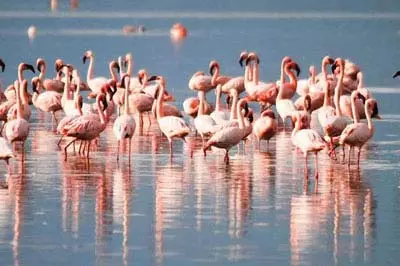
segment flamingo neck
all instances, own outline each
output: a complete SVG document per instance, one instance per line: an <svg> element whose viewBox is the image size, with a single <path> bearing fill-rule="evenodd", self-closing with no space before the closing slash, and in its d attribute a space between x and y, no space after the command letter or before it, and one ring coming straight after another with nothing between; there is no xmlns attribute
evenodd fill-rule
<svg viewBox="0 0 400 266"><path fill-rule="evenodd" d="M331 106L331 98L329 92L329 84L325 79L324 88L324 101L323 106Z"/></svg>
<svg viewBox="0 0 400 266"><path fill-rule="evenodd" d="M253 68L253 72L252 79L256 85L258 84L259 80L259 64L256 62Z"/></svg>
<svg viewBox="0 0 400 266"><path fill-rule="evenodd" d="M280 84L284 84L285 80L285 65L284 61L282 61L281 66L281 71L280 80Z"/></svg>
<svg viewBox="0 0 400 266"><path fill-rule="evenodd" d="M122 62L122 58L120 55L118 58L118 63L120 67L120 79L122 79L124 75L125 74L123 70ZM123 82L122 80L120 81Z"/></svg>
<svg viewBox="0 0 400 266"><path fill-rule="evenodd" d="M100 102L100 97L98 96L96 101L97 105L98 112L102 126L103 125L106 123L106 118L104 114L104 112L101 107Z"/></svg>
<svg viewBox="0 0 400 266"><path fill-rule="evenodd" d="M92 56L94 55L90 56L90 60L88 68L87 77L87 82L89 82L92 78L93 80L94 64L94 56Z"/></svg>
<svg viewBox="0 0 400 266"><path fill-rule="evenodd" d="M311 84L315 85L316 83L316 75L314 67L311 72L311 78L310 76L311 80Z"/></svg>
<svg viewBox="0 0 400 266"><path fill-rule="evenodd" d="M369 111L368 104L368 100L365 104L365 111L367 122L368 128L370 132L373 132L374 128L372 121L371 114Z"/></svg>
<svg viewBox="0 0 400 266"><path fill-rule="evenodd" d="M124 93L124 113L125 115L129 114L129 107L128 96L129 92L128 94L129 89L128 89L130 84L128 83L130 82L126 82L125 87L126 87Z"/></svg>
<svg viewBox="0 0 400 266"><path fill-rule="evenodd" d="M116 74L115 73L114 69L112 68L112 64L110 64L109 66L110 76L111 74L111 79L115 81L116 82L118 82L118 78Z"/></svg>
<svg viewBox="0 0 400 266"><path fill-rule="evenodd" d="M328 63L324 60L323 59L321 68L323 75L324 80L325 78L325 82L327 82L328 75L327 74L326 67Z"/></svg>
<svg viewBox="0 0 400 266"><path fill-rule="evenodd" d="M64 74L66 74L66 77L64 85L64 89L62 98L65 100L69 100L69 88L70 90L69 86L70 87L69 81L68 72Z"/></svg>
<svg viewBox="0 0 400 266"><path fill-rule="evenodd" d="M253 80L252 73L252 68L250 64L249 64L245 66L245 70L244 79L245 83L248 83L252 81Z"/></svg>
<svg viewBox="0 0 400 266"><path fill-rule="evenodd" d="M133 66L132 59L129 57L127 61L128 61L127 64L127 68L126 73L130 75L132 74L132 70Z"/></svg>
<svg viewBox="0 0 400 266"><path fill-rule="evenodd" d="M297 115L297 120L295 124L295 126L291 134L292 139L297 133L300 129L300 124L301 120L300 115Z"/></svg>
<svg viewBox="0 0 400 266"><path fill-rule="evenodd" d="M239 127L240 129L244 129L245 126L244 121L244 116L241 110L242 101L243 102L246 100L242 99L241 100L237 102L237 106L236 108Z"/></svg>
<svg viewBox="0 0 400 266"><path fill-rule="evenodd" d="M204 110L205 100L205 92L203 91L198 91L199 104L198 113L198 117L199 115L203 115L205 114Z"/></svg>
<svg viewBox="0 0 400 266"><path fill-rule="evenodd" d="M23 74L23 70L21 66L19 66L18 71L18 80L22 85L22 81L24 80Z"/></svg>
<svg viewBox="0 0 400 266"><path fill-rule="evenodd" d="M233 96L231 110L230 116L230 120L233 120L237 118L236 108L238 101L238 95L236 90L230 90L233 91Z"/></svg>
<svg viewBox="0 0 400 266"><path fill-rule="evenodd" d="M80 78L78 78L80 77L76 78L76 85L77 87L74 93L74 99L78 98L80 94Z"/></svg>
<svg viewBox="0 0 400 266"><path fill-rule="evenodd" d="M44 78L46 70L46 64L42 64L41 70L39 76L39 78L42 82L44 79Z"/></svg>
<svg viewBox="0 0 400 266"><path fill-rule="evenodd" d="M340 98L343 85L344 70L345 69L341 67L341 72L340 72L336 87L335 88L334 100L336 111L336 116L341 116L342 114L340 106Z"/></svg>
<svg viewBox="0 0 400 266"><path fill-rule="evenodd" d="M23 90L24 89L22 83L20 83L18 87L18 89L16 89L16 96L17 112L17 118L21 119L22 117L23 109L21 97L21 90Z"/></svg>
<svg viewBox="0 0 400 266"><path fill-rule="evenodd" d="M351 106L353 117L353 122L355 123L359 123L360 121L359 114L356 109L356 98L357 94L353 95L352 93L351 100Z"/></svg>
<svg viewBox="0 0 400 266"><path fill-rule="evenodd" d="M218 65L216 68L215 66L215 70L212 76L211 82L212 86L216 86L217 84L217 80L220 74L220 69Z"/></svg>
<svg viewBox="0 0 400 266"><path fill-rule="evenodd" d="M361 72L359 73L358 74L358 84L357 89L359 90L363 88L364 88L363 75Z"/></svg>
<svg viewBox="0 0 400 266"><path fill-rule="evenodd" d="M158 95L156 109L157 119L159 119L163 117L164 115L163 108L162 103L163 105L163 97L165 89L163 84L160 84L159 89L160 90Z"/></svg>
<svg viewBox="0 0 400 266"><path fill-rule="evenodd" d="M215 111L219 111L217 112L221 111L221 105L220 101L221 95L221 85L218 85L216 89L216 100Z"/></svg>
<svg viewBox="0 0 400 266"><path fill-rule="evenodd" d="M143 90L148 84L148 77L146 72L144 75L143 73L142 84L141 89Z"/></svg>

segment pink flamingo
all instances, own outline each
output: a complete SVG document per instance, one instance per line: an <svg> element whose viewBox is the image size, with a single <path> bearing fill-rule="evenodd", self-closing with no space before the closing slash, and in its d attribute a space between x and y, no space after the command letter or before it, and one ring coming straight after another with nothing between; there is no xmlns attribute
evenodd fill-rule
<svg viewBox="0 0 400 266"><path fill-rule="evenodd" d="M0 138L0 160L4 160L6 162L7 166L8 174L12 173L11 172L10 164L9 163L9 159L14 157L13 151L7 142L5 138L1 137Z"/></svg>
<svg viewBox="0 0 400 266"><path fill-rule="evenodd" d="M36 67L39 72L40 72L39 77L42 83L44 88L48 91L56 91L54 92L62 93L62 92L64 88L64 84L61 80L53 79L46 79L44 78L46 71L46 64L44 59L42 58L38 58L36 62ZM61 62L56 62L56 68L61 67L57 65Z"/></svg>
<svg viewBox="0 0 400 266"><path fill-rule="evenodd" d="M261 140L266 140L267 142L267 149L269 149L269 141L276 133L278 128L278 124L273 111L271 110L266 110L262 112L260 117L255 121L253 127L253 131L256 136L258 140L258 148L260 151L260 146Z"/></svg>
<svg viewBox="0 0 400 266"><path fill-rule="evenodd" d="M283 122L284 128L285 126L285 120L287 117L291 118L291 114L296 111L296 109L293 102L288 98L284 98L283 93L284 93L284 89L289 87L296 88L297 86L297 81L296 77L292 71L290 70L294 70L297 72L297 76L299 75L300 71L300 69L296 62L291 61L287 63L286 63L284 67L285 74L288 75L291 81L289 84L291 86L287 86L288 84L284 82L284 78L282 75L281 78L278 94L276 98L276 107L277 111L281 118Z"/></svg>
<svg viewBox="0 0 400 266"><path fill-rule="evenodd" d="M29 70L35 73L34 67L32 65L24 63L20 63L18 66L18 80L21 84L24 79L23 71ZM9 85L4 93L5 93L7 100L16 102L16 97L17 92L15 90L13 86L13 84L12 84L10 85ZM28 96L28 100L30 104L32 95L30 95L27 91Z"/></svg>
<svg viewBox="0 0 400 266"><path fill-rule="evenodd" d="M311 118L312 108L312 103L311 96L308 94L303 97L303 96L300 98L298 98L303 100L302 108L292 113L291 118L294 125L296 121L298 116L299 115L303 122L302 125L301 129L306 129L311 128L311 124L312 116Z"/></svg>
<svg viewBox="0 0 400 266"><path fill-rule="evenodd" d="M101 90L104 84L107 84L109 81L109 79L105 77L93 77L94 73L94 56L93 51L90 50L86 51L83 57L83 62L84 64L89 57L90 61L87 74L87 83L90 89L91 89L91 94L90 92L89 97L95 97ZM117 83L118 79L114 71L115 68L119 73L120 69L120 68L117 62L113 60L109 64L109 70L111 75L111 79L115 81Z"/></svg>
<svg viewBox="0 0 400 266"><path fill-rule="evenodd" d="M220 98L221 98L222 85L220 84L218 84L216 88L216 100L215 109L210 115L218 125L221 125L226 123L230 118L230 112L229 112L226 110L222 110Z"/></svg>
<svg viewBox="0 0 400 266"><path fill-rule="evenodd" d="M88 141L87 159L89 159L91 140L97 138L100 134L106 127L108 119L104 114L101 108L100 103L102 101L104 110L107 106L106 98L104 93L99 93L96 98L96 101L98 110L98 114L89 114L80 116L71 123L65 126L62 131L62 134L74 138L64 147L65 157L65 162L67 159L67 148L74 142L79 139L79 140Z"/></svg>
<svg viewBox="0 0 400 266"><path fill-rule="evenodd" d="M305 160L305 173L308 178L308 153L311 152L315 153L315 178L318 179L318 159L317 155L319 151L323 150L326 146L325 142L321 137L315 130L309 129L301 129L303 121L298 113L295 125L295 127L292 132L291 138L293 145L300 149L303 153Z"/></svg>
<svg viewBox="0 0 400 266"><path fill-rule="evenodd" d="M245 126L243 113L241 112L242 106L247 101L244 99L239 100L237 105L238 127L225 127L214 134L207 142L203 147L204 156L206 156L206 150L213 146L221 149L225 149L225 154L224 161L229 165L229 151L233 146L238 145L247 133Z"/></svg>
<svg viewBox="0 0 400 266"><path fill-rule="evenodd" d="M131 150L131 140L134 134L136 126L136 123L133 115L129 114L128 92L130 87L129 85L130 81L130 77L128 73L121 79L125 87L125 92L124 94L125 98L124 113L115 120L113 127L113 132L117 139L118 144L117 145L117 161L119 161L119 153L120 141L124 139L129 139L129 160L130 162Z"/></svg>
<svg viewBox="0 0 400 266"><path fill-rule="evenodd" d="M18 142L22 142L22 162L24 159L24 143L28 136L29 132L29 123L23 117L23 107L21 97L22 89L27 87L27 81L23 80L21 85L18 81L14 82L14 87L17 93L17 107L16 111L17 115L16 119L7 122L5 129L5 135L8 141L13 144L18 141Z"/></svg>
<svg viewBox="0 0 400 266"><path fill-rule="evenodd" d="M70 110L69 114L62 118L58 124L57 129L57 133L61 135L61 136L57 144L60 148L60 144L64 136L62 133L65 126L72 123L74 120L83 115L82 111L83 99L81 95L77 95L74 99L74 110Z"/></svg>
<svg viewBox="0 0 400 266"><path fill-rule="evenodd" d="M371 119L374 112L376 112L377 107L377 103L375 99L371 98L365 102L365 111L367 118L367 123L359 123L356 118L353 124L348 125L343 131L339 138L339 144L342 145L346 144L349 145L349 154L348 165L350 168L351 156L351 149L354 147L358 147L357 163L358 167L360 163L360 158L361 150L364 144L374 135L375 129ZM354 112L354 117L357 117L356 110L357 109L353 108ZM376 118L380 119L379 114Z"/></svg>
<svg viewBox="0 0 400 266"><path fill-rule="evenodd" d="M316 78L316 71L314 66L310 66L310 76L311 76L308 81L308 83L307 90L303 92L301 96L295 101L295 106L297 110L304 110L305 96L309 95L311 101L310 106L311 112L318 109L323 105L325 96L324 92L318 89L315 82Z"/></svg>
<svg viewBox="0 0 400 266"><path fill-rule="evenodd" d="M34 93L32 99L33 105L38 109L44 112L49 112L53 115L52 116L56 122L56 124L58 123L57 119L55 115L55 112L62 110L61 101L61 94L60 94L55 91L48 91L42 92L40 93L39 91L42 87L42 80L38 77L36 77L32 79L32 89Z"/></svg>
<svg viewBox="0 0 400 266"><path fill-rule="evenodd" d="M163 97L165 89L165 81L164 77L160 76L153 76L149 78L149 81L153 80L157 80L160 85L159 90L157 94L157 109L156 107L157 120L159 127L162 132L167 138L169 142L170 153L171 159L173 154L172 142L173 138L181 138L184 142L186 136L190 133L190 129L187 125L183 119L175 116L164 116L163 109Z"/></svg>
<svg viewBox="0 0 400 266"><path fill-rule="evenodd" d="M252 82L250 82L246 79L249 79L249 76L246 77L246 69L245 72L245 89L248 95L246 97L247 101L256 101L264 105L274 105L276 101L278 90L277 84L272 82L270 83L266 83L259 81L259 65L260 61L258 57L255 53L249 53L246 61L246 65L253 61L256 63L253 69Z"/></svg>
<svg viewBox="0 0 400 266"><path fill-rule="evenodd" d="M221 76L220 73L220 67L219 63L215 60L212 60L209 65L209 72L212 77L211 82L212 86L214 87L218 85L219 84L223 85L227 83L230 79L231 81L231 77L227 76Z"/></svg>
<svg viewBox="0 0 400 266"><path fill-rule="evenodd" d="M27 83L28 82L24 83L22 81L18 81L20 82L20 96L22 108L22 112L21 114L24 119L28 121L30 119L31 115L31 108L29 102L29 97L27 89ZM9 110L7 114L7 121L10 121L16 119L18 115L17 114L17 108L18 108L17 104L14 104Z"/></svg>

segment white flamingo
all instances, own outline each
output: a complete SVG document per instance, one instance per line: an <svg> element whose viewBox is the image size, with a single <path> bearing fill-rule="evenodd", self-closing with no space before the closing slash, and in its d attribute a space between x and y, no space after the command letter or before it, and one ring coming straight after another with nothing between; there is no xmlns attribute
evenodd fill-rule
<svg viewBox="0 0 400 266"><path fill-rule="evenodd" d="M247 101L244 99L240 99L237 105L238 127L230 126L232 127L225 127L221 130L217 132L208 140L206 144L203 148L204 155L206 156L206 150L212 146L222 149L225 149L225 154L224 161L229 165L229 150L234 146L240 143L240 142L244 137L247 133L244 122L244 117L242 111L241 113L242 105Z"/></svg>
<svg viewBox="0 0 400 266"><path fill-rule="evenodd" d="M296 121L295 126L292 132L291 139L294 146L301 150L304 156L305 160L305 173L308 178L308 153L311 152L315 153L315 178L318 179L318 159L317 155L319 151L323 150L326 146L325 142L321 137L315 130L309 129L301 129L303 121L298 113Z"/></svg>
<svg viewBox="0 0 400 266"><path fill-rule="evenodd" d="M113 128L113 132L117 139L117 161L119 161L119 153L120 141L124 139L129 139L129 162L131 155L131 140L134 134L136 126L136 122L135 121L134 116L129 113L129 108L128 97L130 85L130 77L128 73L120 80L124 83L125 89L124 97L125 97L124 113L117 118L114 123Z"/></svg>
<svg viewBox="0 0 400 266"><path fill-rule="evenodd" d="M32 79L32 89L34 93L32 97L32 101L34 106L38 109L44 112L49 112L53 115L52 116L56 122L56 124L58 123L57 119L55 115L55 112L62 110L61 101L61 94L60 94L55 91L49 91L39 92L43 85L42 86L42 81L40 78L36 77Z"/></svg>
<svg viewBox="0 0 400 266"><path fill-rule="evenodd" d="M170 153L171 159L173 154L172 140L175 138L181 138L184 142L186 136L190 133L190 129L187 125L183 119L175 116L164 116L163 109L163 97L165 89L165 79L161 76L153 76L149 78L149 81L153 80L157 80L160 85L159 90L157 94L157 106L156 110L157 116L157 120L159 127L162 132L167 138L169 142Z"/></svg>
<svg viewBox="0 0 400 266"><path fill-rule="evenodd" d="M374 135L375 129L371 118L374 111L377 107L377 103L375 99L371 98L365 102L365 111L367 118L367 123L360 123L357 121L354 123L347 126L343 131L339 138L339 143L342 145L346 144L349 145L349 153L348 166L350 166L351 158L351 149L354 147L358 147L357 164L359 167L361 150L364 144ZM355 112L354 117L357 117L357 114ZM381 119L377 115L376 118ZM354 112L355 110L357 109L353 108Z"/></svg>
<svg viewBox="0 0 400 266"><path fill-rule="evenodd" d="M23 118L23 107L21 97L22 92L21 90L27 86L27 81L23 80L21 85L18 81L14 82L14 87L16 90L17 95L16 101L17 99L17 107L16 111L17 115L16 119L7 122L5 129L5 135L7 139L10 143L22 142L22 162L24 159L24 144L28 136L29 132L29 125L28 121Z"/></svg>
<svg viewBox="0 0 400 266"><path fill-rule="evenodd" d="M202 143L204 147L205 144L204 137L213 134L221 128L217 126L217 125L213 118L209 115L204 114L204 110L203 112L204 106L203 102L205 99L205 92L203 91L198 91L198 97L200 101L198 113L197 117L194 120L194 124L197 131L200 135L202 139Z"/></svg>

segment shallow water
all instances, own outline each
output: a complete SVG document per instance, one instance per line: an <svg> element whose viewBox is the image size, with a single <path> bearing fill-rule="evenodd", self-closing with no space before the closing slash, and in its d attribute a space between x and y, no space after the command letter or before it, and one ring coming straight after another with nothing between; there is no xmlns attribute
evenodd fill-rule
<svg viewBox="0 0 400 266"><path fill-rule="evenodd" d="M127 52L132 52L135 60L134 71L144 67L151 73L164 75L167 80L167 88L174 93L177 106L181 107L183 99L194 94L186 87L190 77L197 69L206 71L210 59L219 59L222 72L232 75L243 75L236 58L243 49L258 51L261 59L261 75L263 80L274 80L278 78L280 59L287 54L298 60L304 71L310 63L319 66L323 55L348 57L360 65L365 74L365 81L378 100L382 121L375 121L376 131L373 138L363 150L360 170L330 160L324 153L319 156L319 182L314 181L313 157L309 162L310 178L304 179L304 159L292 146L289 131L279 133L270 143L268 151L265 142L259 152L254 139L246 143L245 151L232 148L230 166L223 163L223 152L214 150L203 157L200 139L192 135L185 144L179 141L174 142L175 157L169 161L168 141L160 135L154 120L149 128L146 120L143 137L137 132L132 141L132 154L129 162L126 144L120 163L116 163L116 142L110 124L92 149L90 163L70 149L66 163L63 152L56 145L58 139L50 116L34 110L31 119L31 131L25 147L27 160L21 164L19 151L13 160L8 189L0 190L0 265L205 265L263 265L267 264L296 265L360 265L395 264L399 261L400 209L399 154L400 108L397 102L400 81L391 79L392 73L400 68L398 51L400 7L397 1L390 1L385 5L376 5L371 1L346 3L346 9L339 8L345 2L325 3L315 1L313 8L306 8L297 1L264 2L255 0L252 7L242 1L232 1L229 10L211 0L195 6L191 1L176 0L165 2L147 1L135 7L131 1L119 1L111 7L100 1L81 2L78 11L69 12L66 3L60 3L59 13L50 13L46 1L27 7L26 1L0 2L0 55L8 65L0 77L5 85L16 79L16 66L21 60L32 63L40 56L51 62L58 56L77 66L82 76L86 74L86 66L80 62L85 49L92 49L96 53L95 75L107 75L107 61ZM180 46L173 46L168 34L169 29L178 20L189 28L189 36ZM143 24L149 30L143 34L124 36L121 30L125 24ZM32 24L38 27L38 37L30 43L25 30ZM194 149L194 157L190 159L190 149ZM3 166L0 172L4 176L7 170Z"/></svg>

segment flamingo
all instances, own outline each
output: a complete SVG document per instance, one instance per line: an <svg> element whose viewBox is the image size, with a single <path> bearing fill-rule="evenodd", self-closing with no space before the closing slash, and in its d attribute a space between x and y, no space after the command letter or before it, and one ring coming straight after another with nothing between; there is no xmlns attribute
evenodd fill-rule
<svg viewBox="0 0 400 266"><path fill-rule="evenodd" d="M285 56L282 58L281 65L281 74L279 82L277 82L277 86L281 88L281 84L284 84L281 89L282 89L281 95L281 99L290 99L295 95L297 87L297 78L294 76L289 76L290 81L287 83L284 76L288 75L288 74L285 68L287 64L293 61L289 56ZM297 66L296 70L297 72L297 76L299 76L300 72L300 68Z"/></svg>
<svg viewBox="0 0 400 266"><path fill-rule="evenodd" d="M328 65L332 65L334 63L334 59L329 56L324 56L326 57L323 57L321 65L321 73L317 75L316 80L316 86L318 90L322 90L323 91L325 87L325 83L328 82L329 84L329 88L334 88L336 85L336 80L333 76L333 73L332 75L328 75L327 70L328 69L326 69ZM318 89L321 88L323 89Z"/></svg>
<svg viewBox="0 0 400 266"><path fill-rule="evenodd" d="M163 97L165 89L165 81L164 77L160 76L153 76L149 78L149 81L153 80L157 80L160 86L157 95L157 106L156 110L157 120L159 127L162 132L167 138L169 142L170 155L171 159L173 154L172 142L173 138L181 138L184 142L186 136L190 133L190 129L187 125L183 119L175 116L164 116L163 109Z"/></svg>
<svg viewBox="0 0 400 266"><path fill-rule="evenodd" d="M36 62L36 67L39 72L40 72L39 77L42 83L44 88L48 91L54 91L60 93L62 93L64 88L64 84L65 83L60 80L56 79L46 79L44 78L46 71L46 64L44 59L42 58L38 58ZM56 69L60 67L61 67L60 63L62 64L64 63L59 61L57 62L56 60Z"/></svg>
<svg viewBox="0 0 400 266"><path fill-rule="evenodd" d="M131 150L131 140L134 134L136 126L136 123L133 115L130 114L129 111L128 93L130 86L130 77L127 73L121 80L125 87L125 91L124 96L125 98L124 113L115 120L113 127L113 132L117 139L118 144L117 145L117 161L119 161L119 153L120 141L127 138L129 139L129 160L130 162Z"/></svg>
<svg viewBox="0 0 400 266"><path fill-rule="evenodd" d="M234 146L240 143L240 142L244 137L247 133L244 122L244 117L242 111L241 113L242 106L246 101L246 99L240 99L237 105L238 127L225 127L221 130L217 131L207 142L203 147L204 156L206 156L206 150L213 146L218 148L225 149L225 154L224 161L229 165L229 150Z"/></svg>
<svg viewBox="0 0 400 266"><path fill-rule="evenodd" d="M228 81L232 79L231 77L227 76L221 76L220 73L220 67L219 63L215 60L212 60L209 64L209 72L212 77L211 82L212 86L215 87L219 84L223 85L227 83Z"/></svg>
<svg viewBox="0 0 400 266"><path fill-rule="evenodd" d="M202 139L202 143L204 147L205 144L204 137L213 134L218 130L221 128L216 126L217 125L212 116L204 114L203 107L204 106L203 102L205 98L205 92L203 91L198 91L198 97L200 101L198 113L197 117L194 120L194 124L197 131L200 135ZM220 84L217 85L220 86Z"/></svg>
<svg viewBox="0 0 400 266"><path fill-rule="evenodd" d="M14 81L14 87L16 91L17 95L16 99L17 103L16 114L17 114L16 119L7 122L5 129L5 135L8 141L13 144L18 141L22 143L22 161L24 161L24 143L28 136L29 132L29 124L26 119L23 118L23 107L21 97L22 92L21 91L22 89L27 87L27 81L23 80L21 85L19 81Z"/></svg>
<svg viewBox="0 0 400 266"><path fill-rule="evenodd" d="M132 75L133 69L133 58L131 53L126 53L124 60L125 58L124 64L126 64L127 70L126 72L127 74ZM139 77L133 77L131 75L130 79L130 87L129 89L134 91L138 88L140 88L142 84L140 82Z"/></svg>
<svg viewBox="0 0 400 266"><path fill-rule="evenodd" d="M359 71L357 74L357 80L358 82L357 89L363 96L366 99L372 98L372 95L370 91L366 88L365 89L364 82L364 76L362 71Z"/></svg>
<svg viewBox="0 0 400 266"><path fill-rule="evenodd" d="M103 102L103 108L105 109L107 106L106 98L104 93L98 93L96 100L98 110L98 114L88 114L80 116L71 123L63 127L62 133L63 135L73 137L73 139L64 147L65 159L66 162L67 158L67 148L74 142L79 139L79 140L88 141L87 158L89 161L89 157L91 141L99 136L101 132L105 130L108 119L104 114L103 110L101 109L100 102Z"/></svg>
<svg viewBox="0 0 400 266"><path fill-rule="evenodd" d="M58 124L57 129L57 133L61 135L61 136L57 144L60 148L60 144L64 136L62 133L65 126L72 123L74 120L83 115L82 110L83 100L81 95L77 95L74 99L74 109L69 112L69 114L62 118Z"/></svg>
<svg viewBox="0 0 400 266"><path fill-rule="evenodd" d="M325 121L326 123L323 129L325 134L326 140L330 142L331 146L331 150L335 155L333 144L333 137L339 136L346 127L350 122L349 118L342 114L341 107L339 103L342 90L343 86L344 71L344 67L345 61L341 58L337 58L334 64L340 68L340 72L338 80L335 89L334 99L335 105L335 116L331 116Z"/></svg>
<svg viewBox="0 0 400 266"><path fill-rule="evenodd" d="M221 105L220 99L221 97L222 85L220 84L218 84L216 88L216 99L215 110L209 115L213 118L216 123L220 125L226 123L228 120L229 122L230 114L230 113L225 110L222 110Z"/></svg>
<svg viewBox="0 0 400 266"><path fill-rule="evenodd" d="M109 81L109 79L105 77L93 77L94 73L94 56L93 51L90 50L86 51L83 57L83 62L84 64L89 57L90 62L88 67L87 78L87 83L91 91L89 95L89 97L95 97L101 90L104 84L107 84ZM120 67L117 62L113 60L109 64L109 70L111 75L111 79L117 82L118 78L114 72L114 67L118 72L120 71Z"/></svg>
<svg viewBox="0 0 400 266"><path fill-rule="evenodd" d="M297 77L300 73L300 69L296 62L291 61L293 62L286 63L284 67L285 74L288 75L291 81L289 85L291 86L287 86L287 83L284 83L284 79L281 75L281 80L277 97L276 98L276 107L277 111L281 118L283 122L284 128L285 126L285 120L287 117L291 118L291 114L296 110L294 103L289 99L287 98L283 98L284 89L290 87L296 88L297 86L297 82L296 77L293 72L290 71L294 69L297 73Z"/></svg>
<svg viewBox="0 0 400 266"><path fill-rule="evenodd" d="M314 66L310 66L310 76L311 76L308 82L307 88L295 102L295 106L297 110L304 110L305 96L309 95L311 101L309 106L311 111L311 112L318 109L323 105L324 101L324 97L325 95L323 91L319 90L320 89L316 86L315 79L315 73L316 71Z"/></svg>
<svg viewBox="0 0 400 266"><path fill-rule="evenodd" d="M246 97L247 101L256 101L264 105L273 105L276 103L276 99L278 91L278 87L277 87L276 83L266 83L259 81L259 65L260 61L258 57L255 53L249 53L246 61L246 65L253 61L256 63L253 69L252 82L245 81L245 89L248 95ZM249 76L246 77L246 68L245 70L245 80L249 78Z"/></svg>
<svg viewBox="0 0 400 266"><path fill-rule="evenodd" d="M377 108L377 103L375 99L371 98L365 102L365 111L367 118L367 123L360 123L355 120L353 124L348 125L343 131L339 138L339 144L342 145L346 144L349 145L349 154L348 165L350 168L351 158L350 154L352 147L358 147L357 162L358 167L360 163L360 158L361 150L364 144L374 135L375 129L371 119L373 114ZM354 117L358 117L355 110L357 109L353 108L354 112ZM377 115L376 118L381 119Z"/></svg>
<svg viewBox="0 0 400 266"><path fill-rule="evenodd" d="M22 86L20 80L20 96L19 96L21 100L20 104L22 105L22 112L21 114L24 119L28 121L30 119L31 115L31 108L29 104L28 94L27 89L27 81L26 83L22 82ZM16 102L8 111L7 116L7 121L10 121L16 119L18 115L17 110L18 106Z"/></svg>
<svg viewBox="0 0 400 266"><path fill-rule="evenodd" d="M332 104L331 97L331 92L330 88L332 85L332 83L328 82L327 78L326 65L329 64L333 64L334 60L326 56L323 60L323 64L322 71L323 75L321 80L321 85L323 86L324 96L324 101L322 106L318 110L318 120L322 128L326 127L327 123L329 117L335 116L335 109Z"/></svg>
<svg viewBox="0 0 400 266"><path fill-rule="evenodd" d="M303 100L302 108L292 113L291 118L293 123L295 123L296 120L298 115L300 115L300 117L302 120L303 121L301 129L306 129L311 128L311 124L312 116L311 118L312 108L312 100L310 95L308 94L303 97L298 98Z"/></svg>
<svg viewBox="0 0 400 266"><path fill-rule="evenodd" d="M315 130L309 129L301 129L303 121L298 113L296 118L295 126L292 132L291 139L293 145L302 151L305 159L305 173L308 178L308 153L312 151L315 155L315 178L318 179L318 152L324 149L326 145L324 141L321 137Z"/></svg>
<svg viewBox="0 0 400 266"><path fill-rule="evenodd" d="M61 94L60 94L55 91L47 91L40 93L39 94L39 90L42 86L42 80L38 77L36 77L32 79L32 89L34 93L32 99L33 105L38 109L39 109L44 112L49 112L53 115L52 116L56 122L56 124L58 123L55 114L56 111L62 110L61 101Z"/></svg>
<svg viewBox="0 0 400 266"><path fill-rule="evenodd" d="M260 146L261 140L266 140L267 142L267 150L269 147L269 141L276 133L278 128L278 124L273 111L268 109L261 113L261 115L254 123L253 127L253 131L257 138L258 142L258 148L260 151Z"/></svg>
<svg viewBox="0 0 400 266"><path fill-rule="evenodd" d="M35 70L33 66L29 64L24 63L20 63L18 66L18 80L21 84L24 79L23 71L29 70L35 73ZM4 93L5 93L7 100L11 101L16 102L17 93L15 89L13 88L13 84L12 84L8 86ZM28 92L28 100L30 104L31 102L31 97L32 97Z"/></svg>

